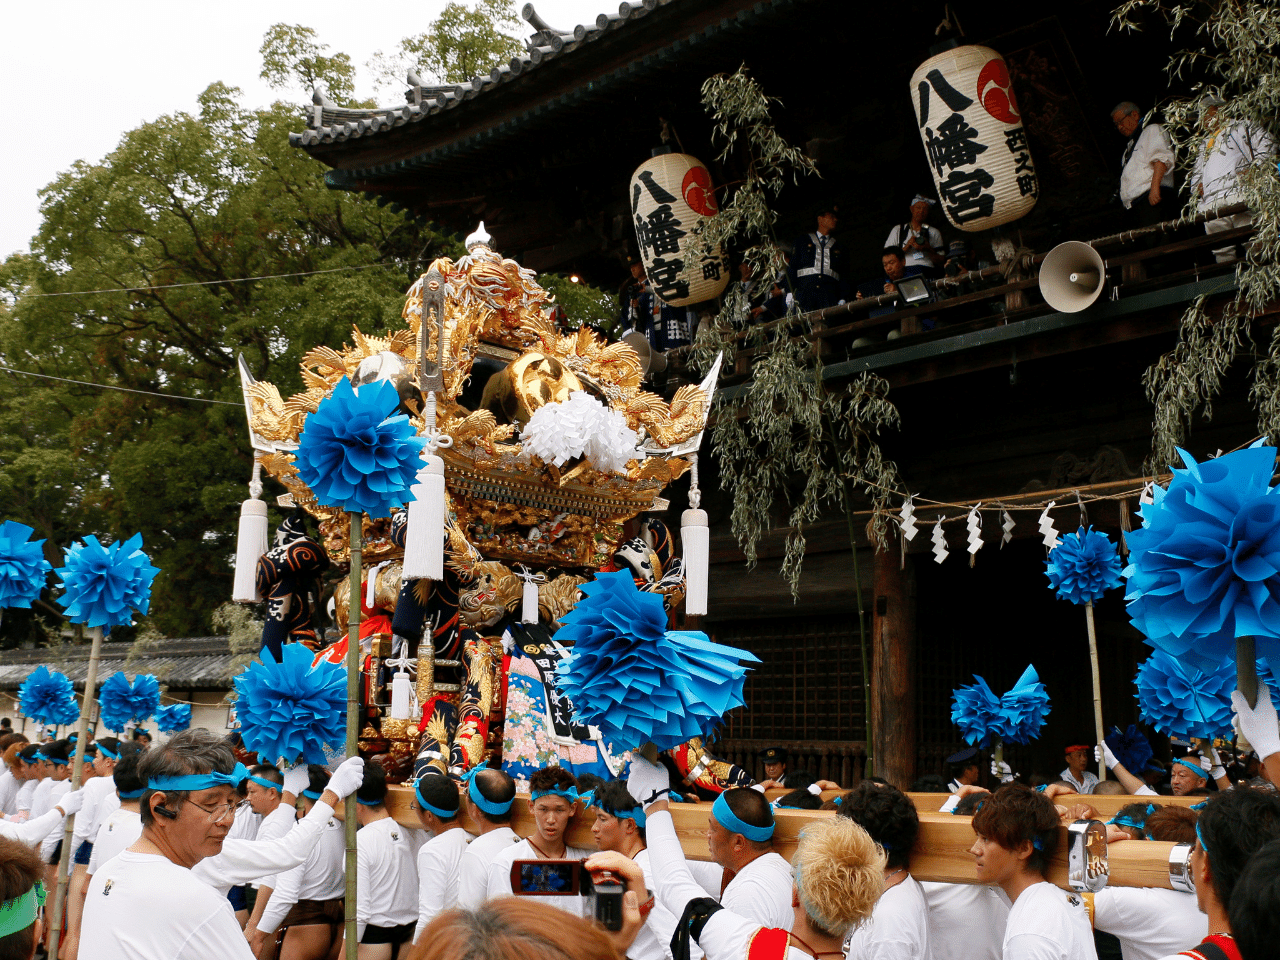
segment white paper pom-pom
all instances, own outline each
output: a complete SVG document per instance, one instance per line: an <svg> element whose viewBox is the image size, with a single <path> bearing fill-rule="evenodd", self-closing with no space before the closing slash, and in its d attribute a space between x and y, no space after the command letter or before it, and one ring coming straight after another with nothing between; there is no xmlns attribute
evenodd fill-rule
<svg viewBox="0 0 1280 960"><path fill-rule="evenodd" d="M579 456L585 456L596 469L606 473L624 472L627 461L634 458L638 439L637 433L628 427L624 416L583 391L574 391L567 402L546 404L534 412L522 434L524 451L558 467Z"/></svg>

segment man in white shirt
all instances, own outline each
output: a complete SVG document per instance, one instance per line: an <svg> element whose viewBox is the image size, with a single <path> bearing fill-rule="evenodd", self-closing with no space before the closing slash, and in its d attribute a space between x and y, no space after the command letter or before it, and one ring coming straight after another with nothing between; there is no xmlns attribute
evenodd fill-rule
<svg viewBox="0 0 1280 960"><path fill-rule="evenodd" d="M380 766L372 765L366 769L364 780L357 793L357 816L360 827L357 842L357 932L359 960L396 960L402 945L412 940L418 914L418 879L416 874L415 851L407 831L390 816L385 805L387 790L385 773Z"/></svg>
<svg viewBox="0 0 1280 960"><path fill-rule="evenodd" d="M844 948L847 960L932 960L928 905L920 884L909 873L910 856L919 831L919 818L913 802L894 786L864 780L858 787L844 795L839 806L839 815L848 817L861 826L885 851L888 860L884 869L884 888L870 920L856 928Z"/></svg>
<svg viewBox="0 0 1280 960"><path fill-rule="evenodd" d="M247 799L252 809L262 817L258 830L258 838L265 841L279 839L288 833L297 820L296 802L297 794L307 786L306 765L299 765L291 769L293 790L289 790L285 777L277 767L271 764L258 764L249 768L249 775L245 786ZM258 943L266 950L265 954L255 950L261 956L274 956L274 942L257 936L257 924L265 909L275 885L275 874L260 879L257 885L257 894L253 910L244 928L246 940L252 945Z"/></svg>
<svg viewBox="0 0 1280 960"><path fill-rule="evenodd" d="M1067 767L1060 773L1060 779L1074 787L1077 794L1092 794L1099 781L1098 777L1086 769L1088 764L1091 751L1089 745L1073 744L1067 746L1064 751Z"/></svg>
<svg viewBox="0 0 1280 960"><path fill-rule="evenodd" d="M791 870L788 862L773 850L772 839L775 827L772 807L761 792L748 788L732 788L721 793L714 803L708 820L707 841L712 860L724 869L728 880L719 899L725 908L760 925L788 930L794 919L791 903Z"/></svg>
<svg viewBox="0 0 1280 960"><path fill-rule="evenodd" d="M528 804L536 827L532 836L503 848L495 855L489 867L486 888L487 900L513 895L511 873L514 861L543 859L554 860L585 860L591 851L567 845L565 832L573 817L578 796L576 779L560 766L551 766L535 772L530 779L531 798ZM581 896L547 894L524 897L579 916L583 915L584 901Z"/></svg>
<svg viewBox="0 0 1280 960"><path fill-rule="evenodd" d="M457 905L461 861L470 838L460 822L460 797L452 781L444 776L430 775L419 778L414 785L417 812L424 828L432 837L420 847L417 856L417 872L419 880L418 903L418 917L414 938L416 944L432 919L438 914Z"/></svg>
<svg viewBox="0 0 1280 960"><path fill-rule="evenodd" d="M56 805L39 818L18 822L0 821L0 837L24 844L33 848L58 824L62 823L65 816L77 813L83 801L84 790L68 792L57 801Z"/></svg>
<svg viewBox="0 0 1280 960"><path fill-rule="evenodd" d="M948 790L953 794L958 794L962 786L976 785L980 777L980 769L978 761L979 750L975 747L969 747L949 756L946 761L952 778L948 785Z"/></svg>
<svg viewBox="0 0 1280 960"><path fill-rule="evenodd" d="M977 882L999 886L1012 902L1003 943L1003 960L1097 960L1092 931L1083 901L1048 882L1043 874L1058 843L1060 820L1052 802L1039 793L1017 783L1005 785L988 797L973 818L972 825L977 838L970 851L975 857Z"/></svg>
<svg viewBox="0 0 1280 960"><path fill-rule="evenodd" d="M487 900L489 868L496 856L507 847L521 840L510 827L511 811L515 796L515 782L504 772L487 768L473 770L467 781L467 813L478 834L469 844L460 862L457 905L460 909L475 910Z"/></svg>
<svg viewBox="0 0 1280 960"><path fill-rule="evenodd" d="M1161 124L1150 122L1144 125L1137 105L1129 101L1118 103L1111 113L1111 119L1119 134L1128 141L1122 159L1119 198L1125 210L1134 210L1136 222L1140 225L1155 223L1178 216L1172 194L1175 159L1172 146Z"/></svg>
<svg viewBox="0 0 1280 960"><path fill-rule="evenodd" d="M44 775L43 770L43 761L39 760L39 744L29 744L21 749L17 756L21 765L22 784L19 788L14 803L15 811L5 818L13 821L20 821L29 818L35 791Z"/></svg>
<svg viewBox="0 0 1280 960"><path fill-rule="evenodd" d="M1256 162L1274 164L1274 144L1269 134L1263 129L1239 122L1223 124L1218 118L1218 111L1223 102L1217 97L1207 96L1201 100L1202 121L1210 135L1202 146L1196 161L1191 180L1192 193L1199 199L1200 210L1209 211L1242 203L1244 198L1237 185L1238 176ZM1252 225L1252 219L1247 209L1240 212L1205 220L1206 234L1219 233ZM1220 263L1231 262L1238 258L1238 243L1214 249L1215 260Z"/></svg>
<svg viewBox="0 0 1280 960"><path fill-rule="evenodd" d="M910 221L894 226L886 238L883 247L900 247L904 253L906 266L919 267L924 276L932 278L942 277L942 267L946 259L946 249L940 231L925 221L936 201L918 193L910 203Z"/></svg>

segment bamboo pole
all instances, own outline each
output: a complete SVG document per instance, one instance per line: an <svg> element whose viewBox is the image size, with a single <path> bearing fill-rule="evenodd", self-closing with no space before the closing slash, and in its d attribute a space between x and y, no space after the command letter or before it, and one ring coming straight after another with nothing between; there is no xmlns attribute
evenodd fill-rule
<svg viewBox="0 0 1280 960"><path fill-rule="evenodd" d="M348 757L357 756L359 723L360 640L359 636L361 615L362 511L349 511L348 516L350 525L349 542L350 557L348 646L346 655L347 685L346 751ZM357 831L356 796L353 792L345 798L344 821L346 850L345 865L345 918L344 931L346 960L358 960L357 928L357 870L356 835Z"/></svg>
<svg viewBox="0 0 1280 960"><path fill-rule="evenodd" d="M1096 743L1102 744L1105 738L1102 713L1099 660L1098 659L1093 605L1091 601L1086 601L1085 609L1092 673L1094 717L1095 721ZM1098 775L1100 781L1105 781L1107 777L1106 763L1098 763L1099 770Z"/></svg>
<svg viewBox="0 0 1280 960"><path fill-rule="evenodd" d="M859 632L859 646L860 650L864 700L866 753L864 761L863 777L875 776L874 754L875 749L872 719L871 681L868 657L866 627L857 550L856 529L851 511L851 485L846 477L843 483L845 512L851 551Z"/></svg>
<svg viewBox="0 0 1280 960"><path fill-rule="evenodd" d="M1237 683L1237 688L1243 695L1251 708L1256 706L1258 694L1258 679L1256 669L1256 650L1254 637L1236 637Z"/></svg>
<svg viewBox="0 0 1280 960"><path fill-rule="evenodd" d="M81 709L77 727L77 740L73 763L71 791L80 789L83 762L88 734L89 715L96 698L97 675L103 637L103 627L93 627L91 631L92 643ZM57 884L51 918L49 957L58 958L61 930L69 881L69 868L75 821L75 813L65 817L65 825L57 876Z"/></svg>

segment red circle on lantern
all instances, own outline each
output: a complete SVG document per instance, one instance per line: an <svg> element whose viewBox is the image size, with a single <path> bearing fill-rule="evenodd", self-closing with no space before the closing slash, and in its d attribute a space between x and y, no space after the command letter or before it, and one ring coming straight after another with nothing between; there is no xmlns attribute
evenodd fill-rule
<svg viewBox="0 0 1280 960"><path fill-rule="evenodd" d="M977 95L984 108L994 118L1008 124L1016 124L1021 122L1006 62L998 57L987 62L979 73L977 84Z"/></svg>
<svg viewBox="0 0 1280 960"><path fill-rule="evenodd" d="M686 172L682 185L682 194L686 203L696 213L703 216L713 216L719 212L712 187L709 171L704 166L693 166Z"/></svg>

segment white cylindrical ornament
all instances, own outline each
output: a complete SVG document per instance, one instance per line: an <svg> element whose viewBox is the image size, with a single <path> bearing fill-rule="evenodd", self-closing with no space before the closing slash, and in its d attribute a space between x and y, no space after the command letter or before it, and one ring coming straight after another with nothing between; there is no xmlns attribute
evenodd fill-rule
<svg viewBox="0 0 1280 960"><path fill-rule="evenodd" d="M1021 218L1034 207L1038 194L1038 183L1027 140L1027 134L1015 99L1007 64L999 53L987 47L967 45L949 49L928 59L918 67L911 79L911 98L943 212L954 227L967 232L986 230Z"/></svg>
<svg viewBox="0 0 1280 960"><path fill-rule="evenodd" d="M409 674L403 670L399 670L393 676L390 715L392 719L401 720L409 720L412 716L411 701L412 687Z"/></svg>
<svg viewBox="0 0 1280 960"><path fill-rule="evenodd" d="M700 509L688 509L683 512L681 520L681 537L683 545L683 559L686 582L685 611L687 616L706 616L708 603L709 547L709 530L707 513Z"/></svg>
<svg viewBox="0 0 1280 960"><path fill-rule="evenodd" d="M256 603L262 599L256 584L256 573L258 562L268 549L268 507L265 501L251 497L243 502L239 522L233 586L233 601L239 603Z"/></svg>
<svg viewBox="0 0 1280 960"><path fill-rule="evenodd" d="M522 589L522 608L521 617L522 623L530 624L539 622L539 605L538 584L532 580L525 580Z"/></svg>
<svg viewBox="0 0 1280 960"><path fill-rule="evenodd" d="M730 281L728 259L719 246L699 256L695 254L696 240L706 219L719 213L709 171L696 157L678 153L666 153L651 158L636 169L631 178L629 201L640 253L651 288L659 299L673 307L686 306L718 297Z"/></svg>
<svg viewBox="0 0 1280 960"><path fill-rule="evenodd" d="M444 573L444 538L445 492L444 462L439 456L431 454L424 457L424 463L419 471L413 491L415 499L409 503L403 571L403 579L419 579L442 580Z"/></svg>

